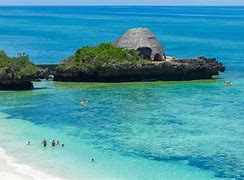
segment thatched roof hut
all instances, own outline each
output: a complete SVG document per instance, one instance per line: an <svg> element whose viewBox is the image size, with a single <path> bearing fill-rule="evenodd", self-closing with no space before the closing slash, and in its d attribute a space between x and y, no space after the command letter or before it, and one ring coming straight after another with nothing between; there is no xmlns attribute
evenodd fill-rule
<svg viewBox="0 0 244 180"><path fill-rule="evenodd" d="M145 28L134 28L129 30L121 37L115 43L116 46L123 49L133 49L137 50L140 56L141 56L145 59L149 59L153 60L158 61L165 59L166 57L164 50L157 39L154 35L149 29Z"/></svg>

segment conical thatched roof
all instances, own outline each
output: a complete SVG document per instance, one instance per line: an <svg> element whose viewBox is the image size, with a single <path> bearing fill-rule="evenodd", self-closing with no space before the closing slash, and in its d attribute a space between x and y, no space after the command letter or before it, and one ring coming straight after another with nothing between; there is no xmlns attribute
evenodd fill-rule
<svg viewBox="0 0 244 180"><path fill-rule="evenodd" d="M135 28L128 30L124 35L115 42L115 45L120 48L125 49L134 49L138 51L140 56L144 57L143 58L155 60L161 60L166 58L165 55L165 53L162 47L157 39L154 35L149 29L145 28Z"/></svg>

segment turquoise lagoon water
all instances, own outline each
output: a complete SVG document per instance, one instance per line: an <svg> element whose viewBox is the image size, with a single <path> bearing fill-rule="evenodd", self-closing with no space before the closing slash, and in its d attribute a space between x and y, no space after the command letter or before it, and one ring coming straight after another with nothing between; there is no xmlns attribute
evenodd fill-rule
<svg viewBox="0 0 244 180"><path fill-rule="evenodd" d="M102 41L113 41L130 27L148 27L158 36L160 41L164 44L167 54L174 56L189 57L204 55L220 59L227 66L227 71L215 80L205 81L178 82L126 83L119 84L89 83L67 83L43 82L35 83L36 90L32 91L16 92L0 92L0 146L20 161L48 172L69 179L174 179L244 179L244 173L244 136L243 132L244 122L242 117L244 109L244 53L244 7L68 7L0 7L0 48L5 50L12 55L22 52L27 52L36 63L55 63L73 53L79 47L85 45L94 45ZM64 148L42 148L40 142L43 138L59 140L65 144ZM227 80L233 80L234 87L224 87L223 82ZM80 99L87 99L91 102L86 106L79 106ZM29 140L33 142L31 146L24 145ZM91 158L95 159L95 163L90 162Z"/></svg>

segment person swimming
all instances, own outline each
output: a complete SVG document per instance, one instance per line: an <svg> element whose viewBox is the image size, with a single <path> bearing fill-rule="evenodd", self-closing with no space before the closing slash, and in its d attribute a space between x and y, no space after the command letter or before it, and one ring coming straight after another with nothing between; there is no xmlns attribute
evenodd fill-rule
<svg viewBox="0 0 244 180"><path fill-rule="evenodd" d="M64 144L60 145L63 147L64 147Z"/></svg>
<svg viewBox="0 0 244 180"><path fill-rule="evenodd" d="M89 101L84 99L85 100L81 100L80 102L80 105L85 106L89 103Z"/></svg>
<svg viewBox="0 0 244 180"><path fill-rule="evenodd" d="M47 146L47 142L44 138L43 141L42 140L41 145L42 143L45 148Z"/></svg>
<svg viewBox="0 0 244 180"><path fill-rule="evenodd" d="M59 145L60 144L58 140L56 144L57 145Z"/></svg>
<svg viewBox="0 0 244 180"><path fill-rule="evenodd" d="M29 142L28 140L27 145L30 145L30 141Z"/></svg>
<svg viewBox="0 0 244 180"><path fill-rule="evenodd" d="M91 161L92 163L96 161L92 158Z"/></svg>
<svg viewBox="0 0 244 180"><path fill-rule="evenodd" d="M232 86L232 82L230 81L228 81L223 84L226 86Z"/></svg>
<svg viewBox="0 0 244 180"><path fill-rule="evenodd" d="M52 147L55 147L56 143L54 139L52 142Z"/></svg>

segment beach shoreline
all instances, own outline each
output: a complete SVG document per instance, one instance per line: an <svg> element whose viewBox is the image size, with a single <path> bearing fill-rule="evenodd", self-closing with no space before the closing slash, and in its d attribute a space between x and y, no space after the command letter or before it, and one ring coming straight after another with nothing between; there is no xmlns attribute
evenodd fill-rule
<svg viewBox="0 0 244 180"><path fill-rule="evenodd" d="M43 179L62 180L62 178L53 176L42 171L34 168L22 163L18 162L19 161L15 158L7 154L5 150L0 147L0 179L3 180L30 180L35 179L39 180Z"/></svg>

